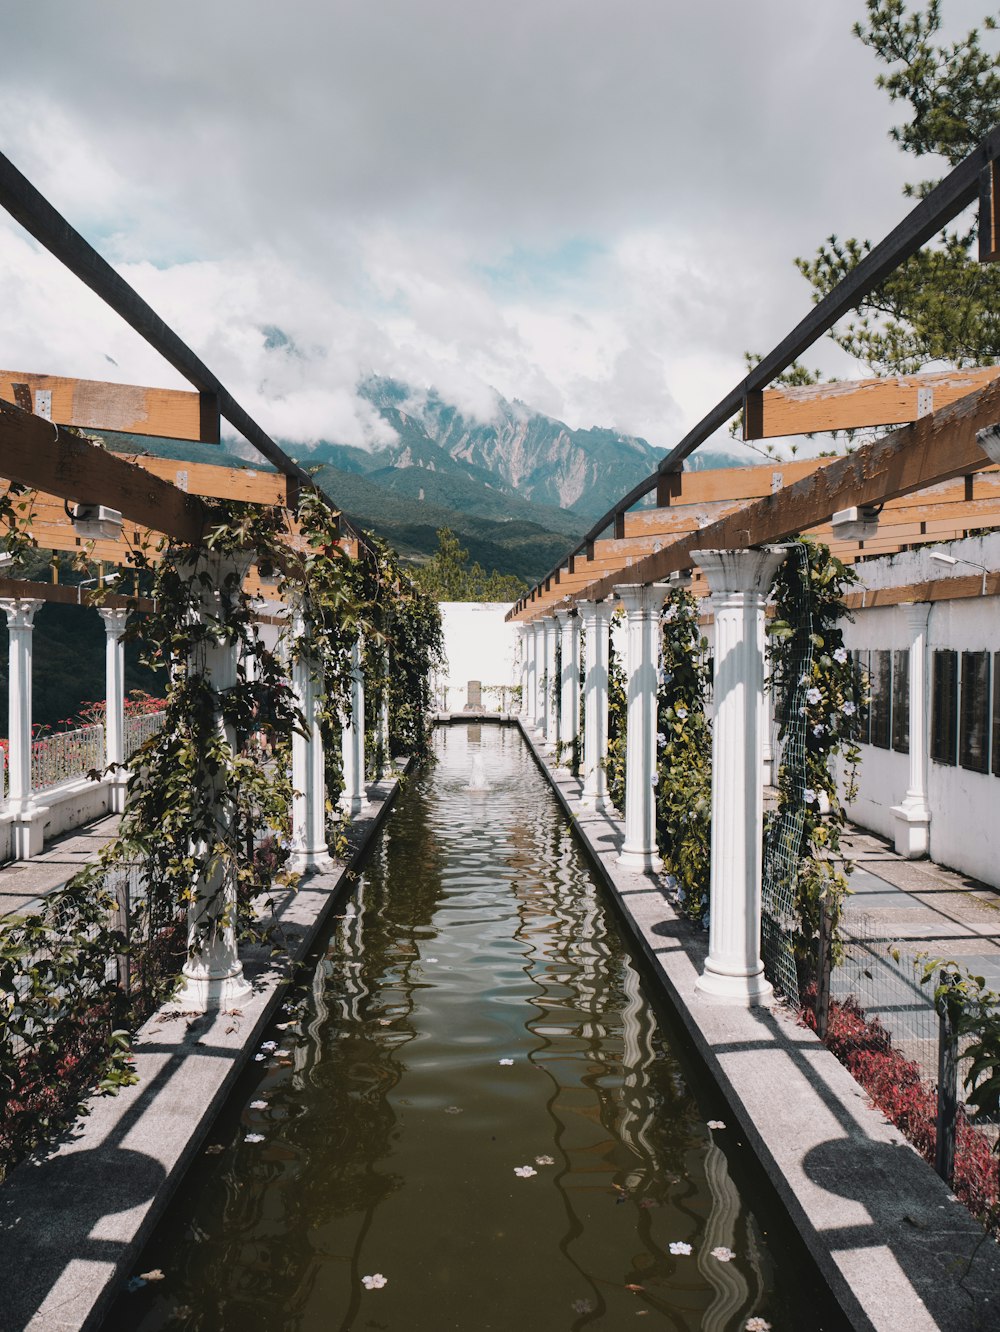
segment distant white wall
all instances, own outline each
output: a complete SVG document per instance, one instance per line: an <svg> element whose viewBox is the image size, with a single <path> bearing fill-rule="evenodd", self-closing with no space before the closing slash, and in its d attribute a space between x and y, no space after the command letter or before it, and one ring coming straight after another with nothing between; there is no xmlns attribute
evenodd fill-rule
<svg viewBox="0 0 1000 1332"><path fill-rule="evenodd" d="M517 632L515 623L504 622L512 603L459 603L441 603L446 663L437 676L436 689L439 707L447 711L461 711L467 703L467 685L470 680L479 680L484 688L481 705L488 711L501 711L501 696L495 692L486 692L487 688L501 686L509 689L519 683L517 672ZM510 706L509 696L505 706Z"/></svg>

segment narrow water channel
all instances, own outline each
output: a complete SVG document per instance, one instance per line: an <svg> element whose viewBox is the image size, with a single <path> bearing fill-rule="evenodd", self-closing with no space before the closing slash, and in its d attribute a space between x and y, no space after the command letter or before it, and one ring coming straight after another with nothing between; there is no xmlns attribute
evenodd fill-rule
<svg viewBox="0 0 1000 1332"><path fill-rule="evenodd" d="M744 1148L720 1106L685 1068L553 796L513 728L439 728L434 762L409 780L313 965L232 1100L135 1270L152 1276L119 1298L104 1328L330 1332L375 1328L401 1332L552 1332L557 1329L697 1329L719 1332L770 1325L777 1332L840 1327L792 1238L734 1183ZM477 755L491 789L468 790Z"/></svg>

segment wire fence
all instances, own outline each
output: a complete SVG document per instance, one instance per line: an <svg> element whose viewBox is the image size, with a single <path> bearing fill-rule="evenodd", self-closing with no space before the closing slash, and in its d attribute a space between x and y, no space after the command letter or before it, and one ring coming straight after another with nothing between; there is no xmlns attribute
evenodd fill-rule
<svg viewBox="0 0 1000 1332"><path fill-rule="evenodd" d="M126 715L124 729L124 756L126 763L144 743L162 729L166 715L164 711Z"/></svg>
<svg viewBox="0 0 1000 1332"><path fill-rule="evenodd" d="M105 763L105 727L101 724L95 724L76 729L38 737L32 742L31 759L31 786L33 791L41 791L82 776L92 770L103 770Z"/></svg>
<svg viewBox="0 0 1000 1332"><path fill-rule="evenodd" d="M893 1049L918 1067L923 1084L937 1090L942 1030L934 999L934 981L923 984L924 956L909 945L901 945L887 933L884 925L861 913L850 913L842 925L845 942L842 963L832 971L832 998L839 1003L853 998L868 1020L876 1020L890 1035ZM994 1141L1000 1136L1000 1116L977 1115L970 1109L966 1110L969 1121L988 1132ZM964 1080L971 1063L963 1051L968 1041L960 1043L958 1064L959 1100L964 1100Z"/></svg>

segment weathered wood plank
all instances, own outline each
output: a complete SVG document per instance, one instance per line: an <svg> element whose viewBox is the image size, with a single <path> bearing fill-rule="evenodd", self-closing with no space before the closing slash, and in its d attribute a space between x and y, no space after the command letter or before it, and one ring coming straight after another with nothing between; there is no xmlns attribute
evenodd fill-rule
<svg viewBox="0 0 1000 1332"><path fill-rule="evenodd" d="M150 472L73 435L38 416L28 414L0 400L0 473L12 480L68 500L106 505L120 511L126 519L185 542L200 541L208 515L199 498L186 494Z"/></svg>
<svg viewBox="0 0 1000 1332"><path fill-rule="evenodd" d="M0 369L0 398L22 406L16 386L25 386L30 397L28 409L62 425L91 429L101 429L184 440L218 443L220 438L218 406L214 396L190 391L163 389Z"/></svg>
<svg viewBox="0 0 1000 1332"><path fill-rule="evenodd" d="M770 388L749 396L744 414L743 439L749 440L909 423L983 387L1000 375L1000 365L905 376L896 376L791 387Z"/></svg>
<svg viewBox="0 0 1000 1332"><path fill-rule="evenodd" d="M1000 380L993 380L984 388L845 457L832 460L829 465L773 495L752 502L695 533L679 537L658 552L640 559L618 577L601 579L587 594L600 597L610 595L614 582L645 583L660 580L670 572L690 566L694 549L740 549L776 541L827 522L835 511L856 505L877 504L977 470L989 465L975 438L977 431L1000 421Z"/></svg>

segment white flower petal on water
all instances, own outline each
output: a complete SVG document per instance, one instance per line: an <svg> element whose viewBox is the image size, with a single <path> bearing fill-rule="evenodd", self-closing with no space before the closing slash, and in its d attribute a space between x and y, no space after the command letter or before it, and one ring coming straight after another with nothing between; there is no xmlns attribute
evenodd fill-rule
<svg viewBox="0 0 1000 1332"><path fill-rule="evenodd" d="M292 1051L285 1049L276 1049L274 1052L276 1058L286 1057L290 1057Z"/></svg>
<svg viewBox="0 0 1000 1332"><path fill-rule="evenodd" d="M264 1135L256 1133L250 1133L245 1135L244 1142L249 1143L259 1143L264 1141Z"/></svg>
<svg viewBox="0 0 1000 1332"><path fill-rule="evenodd" d="M726 1246L717 1246L711 1250L711 1256L722 1262L728 1262L735 1258L735 1252Z"/></svg>
<svg viewBox="0 0 1000 1332"><path fill-rule="evenodd" d="M514 1060L511 1058L502 1058L497 1062L502 1066L511 1066L514 1064Z"/></svg>
<svg viewBox="0 0 1000 1332"><path fill-rule="evenodd" d="M250 1108L254 1110L261 1111L267 1109L268 1104L266 1100L256 1100L250 1103Z"/></svg>
<svg viewBox="0 0 1000 1332"><path fill-rule="evenodd" d="M771 1332L773 1326L762 1317L755 1316L748 1319L745 1325L745 1332Z"/></svg>
<svg viewBox="0 0 1000 1332"><path fill-rule="evenodd" d="M371 1275L366 1275L361 1278L363 1284L367 1290L382 1289L387 1285L387 1278L379 1272Z"/></svg>
<svg viewBox="0 0 1000 1332"><path fill-rule="evenodd" d="M530 1165L524 1165L526 1166L515 1167L514 1170L515 1175L521 1178L529 1178L537 1175L537 1171Z"/></svg>
<svg viewBox="0 0 1000 1332"><path fill-rule="evenodd" d="M676 1241L669 1244L669 1250L672 1255L677 1256L687 1256L691 1254L692 1250L691 1244L681 1241Z"/></svg>
<svg viewBox="0 0 1000 1332"><path fill-rule="evenodd" d="M259 1053L254 1056L255 1062L261 1062L265 1060L266 1056L261 1053Z"/></svg>
<svg viewBox="0 0 1000 1332"><path fill-rule="evenodd" d="M726 1125L724 1121L712 1119L712 1120L707 1121L707 1125L710 1129L717 1130L721 1130L726 1128Z"/></svg>
<svg viewBox="0 0 1000 1332"><path fill-rule="evenodd" d="M542 1166L550 1166L555 1164L553 1156L547 1155L540 1155L535 1157L535 1164Z"/></svg>

